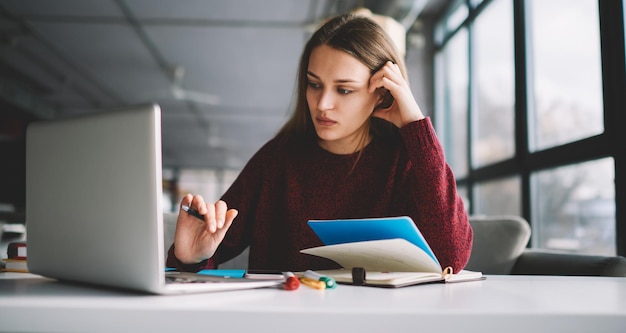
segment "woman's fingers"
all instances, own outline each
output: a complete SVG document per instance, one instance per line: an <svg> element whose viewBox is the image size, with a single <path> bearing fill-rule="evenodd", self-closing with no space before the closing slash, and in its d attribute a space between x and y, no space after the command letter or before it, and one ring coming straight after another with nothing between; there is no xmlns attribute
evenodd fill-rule
<svg viewBox="0 0 626 333"><path fill-rule="evenodd" d="M224 227L225 227L229 226L236 217L238 214L238 210L234 209L229 209L226 213L226 218Z"/></svg>
<svg viewBox="0 0 626 333"><path fill-rule="evenodd" d="M389 108L380 108L375 110L373 115L391 122L400 128L413 121L419 120L425 118L419 107L411 91L407 81L402 74L398 65L389 60L380 70L375 73L370 80L370 85L369 89L370 93L374 93L378 89L386 89L391 93L395 101Z"/></svg>
<svg viewBox="0 0 626 333"><path fill-rule="evenodd" d="M400 71L398 65L390 61L389 60L386 64L371 77L370 82L369 92L372 93L377 89L383 87L391 91L395 90L404 80Z"/></svg>
<svg viewBox="0 0 626 333"><path fill-rule="evenodd" d="M216 210L214 205L210 204L205 204L206 211L205 215L205 219L206 223L207 223L206 228L210 233L215 233L217 229L216 214Z"/></svg>
<svg viewBox="0 0 626 333"><path fill-rule="evenodd" d="M222 226L218 228L218 231L223 233L224 235L226 232L230 227L233 221L238 214L238 211L235 209L228 209L225 213L225 217L224 222Z"/></svg>
<svg viewBox="0 0 626 333"><path fill-rule="evenodd" d="M179 214L183 212L182 207L183 206L191 207L193 198L193 195L189 194L187 194L181 199L181 203L179 209Z"/></svg>
<svg viewBox="0 0 626 333"><path fill-rule="evenodd" d="M221 200L220 200L216 202L214 206L215 210L216 222L216 227L221 229L224 225L226 217L227 210L227 206L225 202Z"/></svg>
<svg viewBox="0 0 626 333"><path fill-rule="evenodd" d="M195 209L202 215L207 215L206 206L204 199L201 195L193 195L191 203L191 207Z"/></svg>
<svg viewBox="0 0 626 333"><path fill-rule="evenodd" d="M204 224L195 217L191 217L189 213L181 210L176 228L175 239L175 256L184 263L194 263L212 257L238 213L237 209L228 209L227 205L224 201L220 200L213 204L206 204L202 196L187 194L181 201L181 206L186 205L190 206L204 216Z"/></svg>
<svg viewBox="0 0 626 333"><path fill-rule="evenodd" d="M200 214L205 216L205 220L206 224L205 228L209 233L214 233L219 229L223 228L227 219L228 208L226 203L219 199L215 204L205 203L204 198L200 195L195 195L187 194L181 201L181 205L187 205L197 210ZM234 213L235 214L232 218L237 215Z"/></svg>

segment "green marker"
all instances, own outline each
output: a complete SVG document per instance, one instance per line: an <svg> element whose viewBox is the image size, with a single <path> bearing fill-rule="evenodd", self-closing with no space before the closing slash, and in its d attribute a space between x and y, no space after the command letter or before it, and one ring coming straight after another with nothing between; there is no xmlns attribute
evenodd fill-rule
<svg viewBox="0 0 626 333"><path fill-rule="evenodd" d="M336 288L337 284L335 280L333 278L325 276L311 270L308 270L304 272L304 277L315 280L324 282L325 284L327 289L332 289Z"/></svg>

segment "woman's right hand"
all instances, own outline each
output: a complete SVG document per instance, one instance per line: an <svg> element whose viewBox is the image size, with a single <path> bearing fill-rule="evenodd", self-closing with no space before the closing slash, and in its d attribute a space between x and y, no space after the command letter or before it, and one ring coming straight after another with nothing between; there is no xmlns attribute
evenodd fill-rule
<svg viewBox="0 0 626 333"><path fill-rule="evenodd" d="M387 89L394 99L393 104L387 108L381 108L374 111L372 115L388 121L400 128L411 122L423 119L425 117L415 99L408 84L408 82L403 76L399 66L389 60L381 69L371 76L369 86L369 92L373 93L378 89Z"/></svg>
<svg viewBox="0 0 626 333"><path fill-rule="evenodd" d="M185 264L193 264L212 257L238 213L237 209L228 209L226 203L220 200L213 204L206 204L202 196L187 194L181 201L181 205L176 226L174 244L175 244L174 253L177 259ZM181 209L183 205L193 208L205 217L203 221Z"/></svg>

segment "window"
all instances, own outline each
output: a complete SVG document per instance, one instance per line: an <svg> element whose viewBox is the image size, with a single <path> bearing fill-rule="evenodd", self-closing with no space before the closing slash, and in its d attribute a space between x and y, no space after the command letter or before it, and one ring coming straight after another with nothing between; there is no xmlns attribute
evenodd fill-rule
<svg viewBox="0 0 626 333"><path fill-rule="evenodd" d="M470 0L470 4L474 7L476 7L481 4L483 0Z"/></svg>
<svg viewBox="0 0 626 333"><path fill-rule="evenodd" d="M529 58L532 66L529 70L533 88L529 95L534 97L528 101L532 108L530 128L530 138L531 150L541 150L602 133L603 129L603 113L598 8L598 2L594 0L554 0L546 1L528 0L530 37Z"/></svg>
<svg viewBox="0 0 626 333"><path fill-rule="evenodd" d="M445 133L441 138L446 153L448 162L455 173L460 176L466 175L468 170L467 151L468 81L468 34L464 28L452 38L443 51L439 53L436 60L439 83L437 98L439 118L446 121L443 125L447 130L440 132Z"/></svg>
<svg viewBox="0 0 626 333"><path fill-rule="evenodd" d="M476 211L486 215L514 215L521 216L521 182L519 177L509 177L507 178L491 180L477 183L474 189L474 202Z"/></svg>
<svg viewBox="0 0 626 333"><path fill-rule="evenodd" d="M435 40L439 43L452 32L454 32L463 22L467 18L468 14L468 8L464 0L455 0L445 16L435 29Z"/></svg>
<svg viewBox="0 0 626 333"><path fill-rule="evenodd" d="M470 211L470 203L469 199L468 194L467 195L468 190L466 186L460 186L457 188L457 192L461 198L463 202L465 210L468 211Z"/></svg>
<svg viewBox="0 0 626 333"><path fill-rule="evenodd" d="M532 227L531 247L598 255L626 255L626 228L616 228L626 224L624 148L622 142L626 133L622 128L625 106L624 66L626 62L624 28L626 1L568 0L467 0L453 2L439 22L433 22L438 34L433 39L435 46L435 125L457 180L457 187L470 215L518 215L527 219Z"/></svg>
<svg viewBox="0 0 626 333"><path fill-rule="evenodd" d="M581 253L607 255L615 255L615 208L614 175L614 161L611 157L600 160L556 168L535 173L531 178L533 204L533 247Z"/></svg>
<svg viewBox="0 0 626 333"><path fill-rule="evenodd" d="M472 134L472 165L481 166L513 157L515 152L514 133L514 66L513 43L513 11L511 1L496 1L480 14L473 25L474 29L472 54L474 61L473 101Z"/></svg>
<svg viewBox="0 0 626 333"><path fill-rule="evenodd" d="M457 1L457 4L451 12L446 21L446 27L447 31L453 31L462 24L465 19L467 18L468 14L468 8L466 4L462 1Z"/></svg>

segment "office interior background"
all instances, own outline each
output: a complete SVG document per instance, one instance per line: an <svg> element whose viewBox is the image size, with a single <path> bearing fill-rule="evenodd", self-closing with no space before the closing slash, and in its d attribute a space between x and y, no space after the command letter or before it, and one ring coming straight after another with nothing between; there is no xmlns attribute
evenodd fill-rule
<svg viewBox="0 0 626 333"><path fill-rule="evenodd" d="M424 113L432 118L457 180L457 186L470 215L517 215L526 218L533 229L529 247L587 254L626 255L626 134L626 58L624 50L626 5L624 0L393 0L389 1L313 0L219 0L89 0L0 0L0 223L6 226L25 224L25 131L30 122L71 117L139 103L159 103L163 112L163 187L167 211L176 209L179 198L186 193L200 193L208 200L217 200L255 151L279 129L292 110L298 58L308 37L325 17L367 7L374 15L393 18L403 29L404 45L412 89Z"/></svg>

